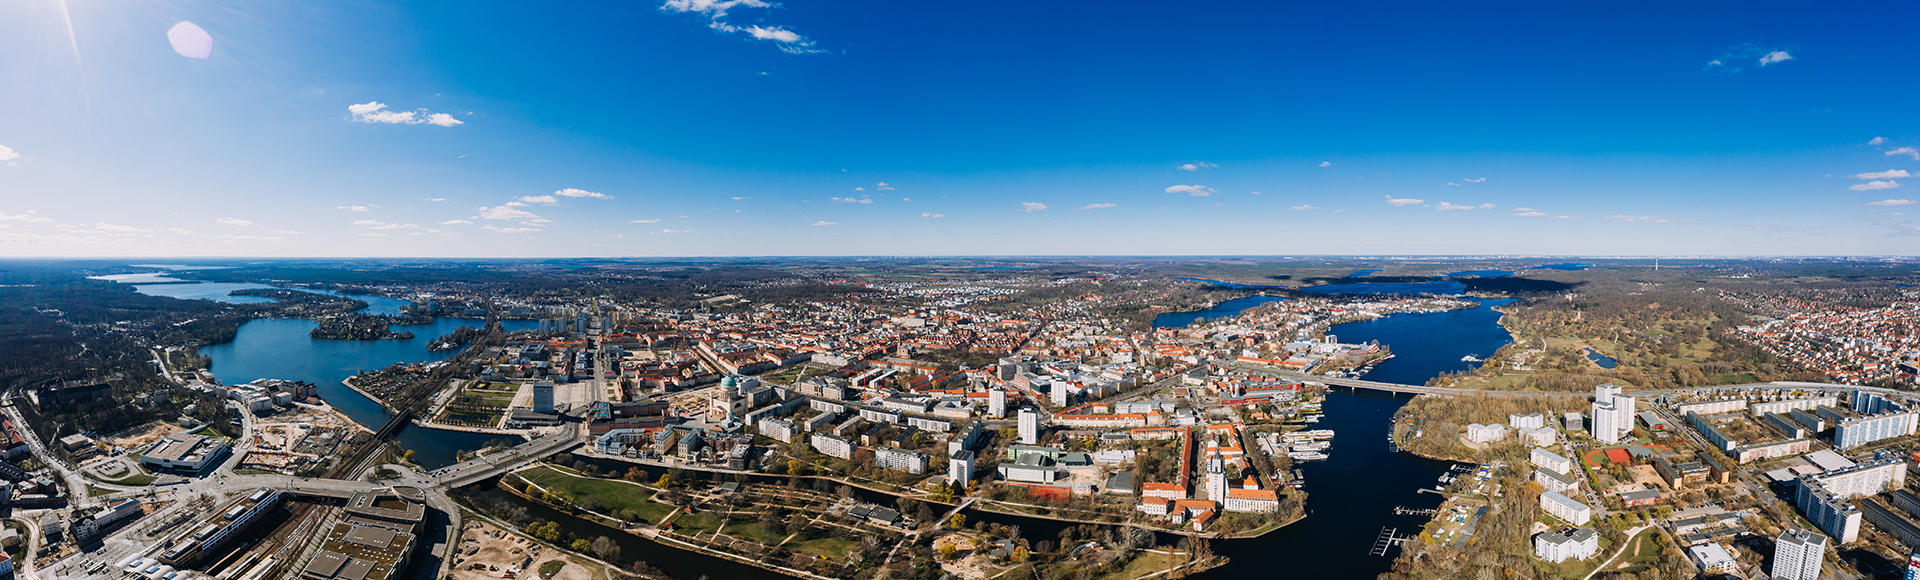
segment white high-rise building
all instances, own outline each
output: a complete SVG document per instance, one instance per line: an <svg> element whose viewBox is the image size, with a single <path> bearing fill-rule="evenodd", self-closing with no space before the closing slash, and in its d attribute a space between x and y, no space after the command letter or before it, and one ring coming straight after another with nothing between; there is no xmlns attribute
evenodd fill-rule
<svg viewBox="0 0 1920 580"><path fill-rule="evenodd" d="M1019 410L1018 425L1019 442L1023 444L1032 445L1039 443L1039 413L1031 407L1023 407Z"/></svg>
<svg viewBox="0 0 1920 580"><path fill-rule="evenodd" d="M1603 443L1612 444L1622 442L1633 428L1635 412L1635 401L1633 397L1622 395L1620 387L1610 384L1597 386L1591 411L1592 419L1591 425L1593 438Z"/></svg>
<svg viewBox="0 0 1920 580"><path fill-rule="evenodd" d="M988 395L989 403L988 412L988 416L994 418L1004 417L1006 413L1006 405L1007 399L1005 389L998 387L989 389Z"/></svg>
<svg viewBox="0 0 1920 580"><path fill-rule="evenodd" d="M1204 483L1207 500L1224 503L1228 492L1228 485L1227 478L1224 472L1224 463L1222 457L1218 455L1211 455L1208 460Z"/></svg>
<svg viewBox="0 0 1920 580"><path fill-rule="evenodd" d="M1817 580L1820 575L1828 538L1810 530L1798 529L1788 529L1782 533L1777 540L1773 563L1772 576L1775 580Z"/></svg>
<svg viewBox="0 0 1920 580"><path fill-rule="evenodd" d="M1068 404L1068 398L1070 389L1067 381L1061 380L1051 381L1049 394L1052 402L1056 407L1066 407Z"/></svg>

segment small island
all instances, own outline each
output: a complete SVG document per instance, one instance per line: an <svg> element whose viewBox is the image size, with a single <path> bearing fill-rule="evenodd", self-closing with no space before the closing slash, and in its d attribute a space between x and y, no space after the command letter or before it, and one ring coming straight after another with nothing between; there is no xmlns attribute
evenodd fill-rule
<svg viewBox="0 0 1920 580"><path fill-rule="evenodd" d="M408 318L351 313L326 317L319 320L320 325L308 333L313 338L347 340L367 340L410 339L414 337L414 333L408 331L392 332L389 325L398 324L405 324Z"/></svg>

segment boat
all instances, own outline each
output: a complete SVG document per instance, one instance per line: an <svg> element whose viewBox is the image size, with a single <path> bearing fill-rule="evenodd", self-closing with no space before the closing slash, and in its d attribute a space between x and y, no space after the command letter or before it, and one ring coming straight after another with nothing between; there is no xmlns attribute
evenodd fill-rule
<svg viewBox="0 0 1920 580"><path fill-rule="evenodd" d="M1470 355L1463 356L1460 360L1463 362L1480 362L1484 360L1474 355L1468 354Z"/></svg>
<svg viewBox="0 0 1920 580"><path fill-rule="evenodd" d="M1314 461L1327 459L1329 457L1326 453L1312 452L1291 452L1287 455L1294 461Z"/></svg>
<svg viewBox="0 0 1920 580"><path fill-rule="evenodd" d="M1322 442L1316 442L1312 443L1308 443L1289 446L1291 451L1299 452L1324 451L1330 447L1330 443Z"/></svg>

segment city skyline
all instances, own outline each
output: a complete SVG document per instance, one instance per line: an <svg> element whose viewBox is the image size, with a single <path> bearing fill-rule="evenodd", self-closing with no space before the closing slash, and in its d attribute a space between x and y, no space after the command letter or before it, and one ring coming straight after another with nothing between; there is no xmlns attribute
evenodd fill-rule
<svg viewBox="0 0 1920 580"><path fill-rule="evenodd" d="M1920 169L1920 132L1898 98L1911 57L1895 35L1858 34L1859 23L1914 17L1913 5L1812 6L1743 4L1641 7L1310 7L1239 3L1174 7L969 6L673 0L662 3L587 3L563 12L449 3L256 4L237 9L204 2L115 6L49 0L0 6L0 76L0 256L382 256L1143 255L1910 255L1920 233L1907 177Z"/></svg>

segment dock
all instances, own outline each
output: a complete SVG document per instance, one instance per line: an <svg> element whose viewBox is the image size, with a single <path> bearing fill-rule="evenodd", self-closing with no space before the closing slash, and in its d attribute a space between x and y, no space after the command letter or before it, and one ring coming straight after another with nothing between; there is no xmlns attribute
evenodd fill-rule
<svg viewBox="0 0 1920 580"><path fill-rule="evenodd" d="M1412 539L1412 536L1401 537L1397 535L1397 528L1385 528L1383 527L1372 548L1369 553L1373 556L1384 556L1391 547L1403 545Z"/></svg>
<svg viewBox="0 0 1920 580"><path fill-rule="evenodd" d="M1437 509L1414 509L1401 506L1395 506L1394 511L1395 515L1408 515L1431 516L1437 513Z"/></svg>

